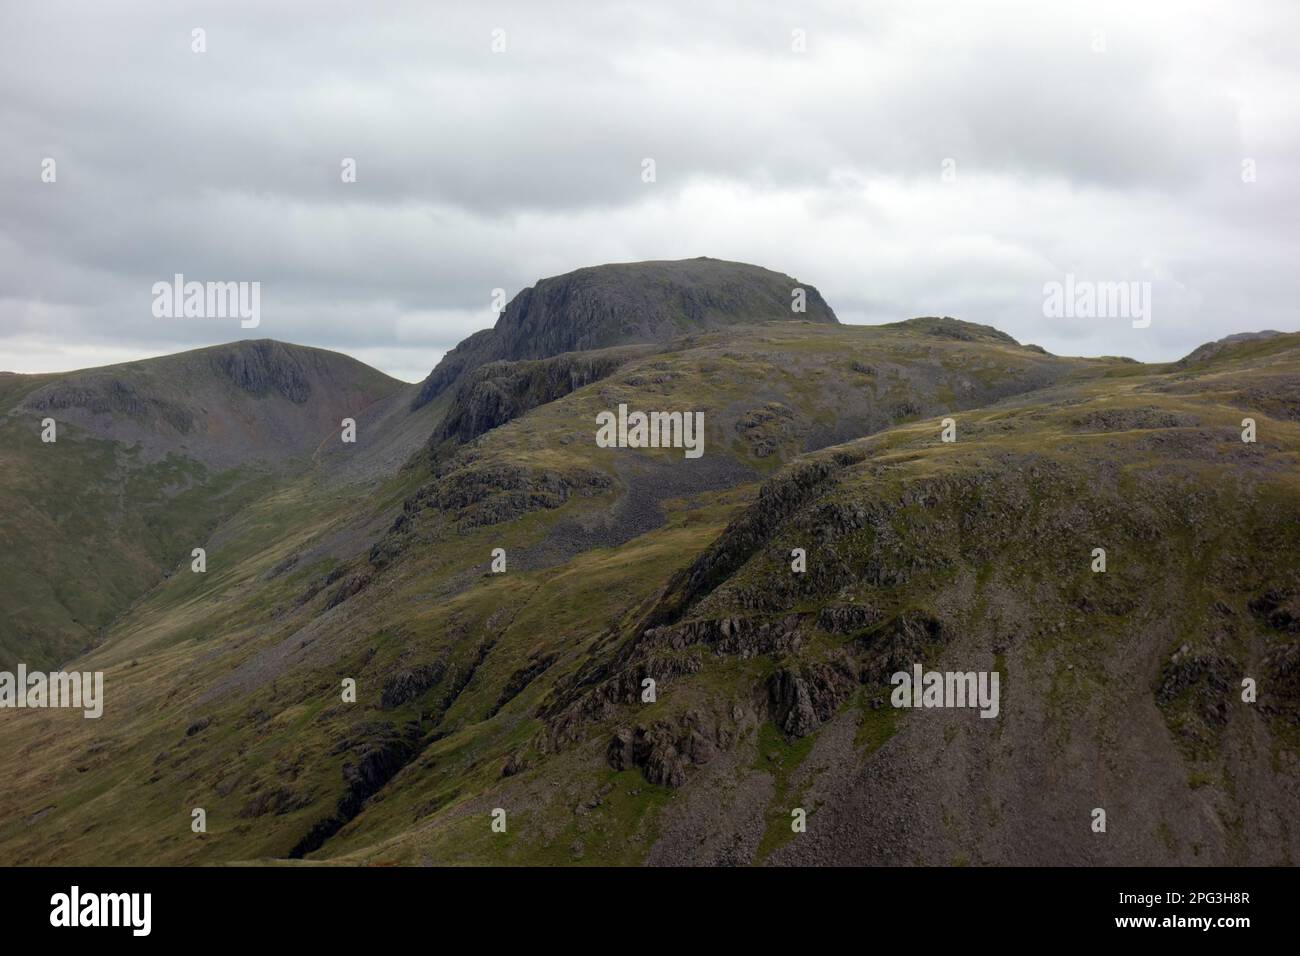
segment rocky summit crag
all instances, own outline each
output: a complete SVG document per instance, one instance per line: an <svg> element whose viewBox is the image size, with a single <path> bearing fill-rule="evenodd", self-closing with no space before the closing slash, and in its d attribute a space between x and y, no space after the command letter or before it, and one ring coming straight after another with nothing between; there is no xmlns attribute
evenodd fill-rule
<svg viewBox="0 0 1300 956"><path fill-rule="evenodd" d="M701 257L691 260L618 264L584 268L564 275L545 279L519 293L509 302L495 328L475 333L450 352L423 383L414 401L417 407L436 398L448 385L487 362L548 357L632 343L664 343L689 332L762 321L798 319L821 323L838 322L818 291L782 274L755 266ZM796 288L805 291L802 313L791 310Z"/></svg>

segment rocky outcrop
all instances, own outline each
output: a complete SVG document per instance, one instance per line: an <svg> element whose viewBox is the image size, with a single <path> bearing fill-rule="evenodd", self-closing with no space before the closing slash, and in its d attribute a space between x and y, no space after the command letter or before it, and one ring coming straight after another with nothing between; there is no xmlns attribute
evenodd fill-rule
<svg viewBox="0 0 1300 956"><path fill-rule="evenodd" d="M301 858L319 848L332 836L359 813L367 800L375 794L418 753L419 725L370 724L359 729L356 736L343 739L334 748L334 754L349 754L342 768L344 790L332 815L314 824L289 852L289 858Z"/></svg>
<svg viewBox="0 0 1300 956"><path fill-rule="evenodd" d="M863 459L866 453L849 449L801 460L789 466L761 486L758 501L729 524L723 535L686 569L673 578L662 597L647 617L647 628L677 621L686 610L739 568L764 544L768 542L773 532L806 504L828 488L840 470Z"/></svg>
<svg viewBox="0 0 1300 956"><path fill-rule="evenodd" d="M680 649L697 645L707 646L717 653L747 659L762 654L782 653L794 647L798 639L800 616L794 613L773 619L754 617L733 617L696 619L646 630L635 646L636 655L644 655L658 648Z"/></svg>
<svg viewBox="0 0 1300 956"><path fill-rule="evenodd" d="M412 701L440 683L448 669L443 662L436 662L431 664L421 665L394 675L385 684L381 692L380 705L381 709L392 709Z"/></svg>
<svg viewBox="0 0 1300 956"><path fill-rule="evenodd" d="M576 390L606 377L634 358L647 352L647 346L580 353L567 353L548 359L512 362L492 362L473 370L459 385L452 406L429 442L431 448L436 449L450 438L465 443L539 406L563 397Z"/></svg>
<svg viewBox="0 0 1300 956"><path fill-rule="evenodd" d="M502 777L510 777L523 772L530 768L530 763L526 757L520 753L512 753L503 764L501 774Z"/></svg>
<svg viewBox="0 0 1300 956"><path fill-rule="evenodd" d="M612 487L613 479L601 472L574 468L565 470L528 468L485 464L457 470L434 483L424 501L441 511L452 515L462 530L509 521L534 510L558 508L573 496L590 496L600 494Z"/></svg>
<svg viewBox="0 0 1300 956"><path fill-rule="evenodd" d="M334 608L363 590L371 584L373 577L369 572L362 572L350 576L339 585L326 601L325 610Z"/></svg>
<svg viewBox="0 0 1300 956"><path fill-rule="evenodd" d="M867 672L867 678L882 683L887 682L889 675L899 671L910 670L915 662L925 660L953 637L940 618L918 610L908 610L892 619L877 640L869 643L869 648L873 653Z"/></svg>
<svg viewBox="0 0 1300 956"><path fill-rule="evenodd" d="M559 508L573 497L590 497L603 494L614 486L614 480L605 473L576 467L563 470L492 464L479 461L472 456L461 456L443 468L439 476L406 499L401 513L384 536L371 547L368 560L375 568L382 568L404 552L411 539L414 522L422 512L432 510L460 533L513 520L533 511Z"/></svg>
<svg viewBox="0 0 1300 956"><path fill-rule="evenodd" d="M846 636L856 635L879 623L881 616L879 609L864 605L827 604L820 610L817 620L818 626L831 633Z"/></svg>
<svg viewBox="0 0 1300 956"><path fill-rule="evenodd" d="M270 339L238 343L235 347L214 352L211 359L215 368L237 387L255 396L278 394L297 404L303 404L311 397L312 389L299 355L280 343Z"/></svg>
<svg viewBox="0 0 1300 956"><path fill-rule="evenodd" d="M346 572L346 567L339 566L334 568L324 576L313 580L299 597L297 602L300 606L311 600L324 589L342 578Z"/></svg>
<svg viewBox="0 0 1300 956"><path fill-rule="evenodd" d="M1184 643L1170 657L1163 668L1156 692L1156 700L1171 731L1184 749L1193 756L1204 756L1217 748L1230 716L1228 700L1231 690L1240 680L1241 668L1237 661L1225 654L1193 649L1190 644Z"/></svg>
<svg viewBox="0 0 1300 956"><path fill-rule="evenodd" d="M790 737L803 737L813 732L834 715L841 705L859 687L859 675L856 667L844 656L832 662L817 662L794 667L783 667L768 680L768 697L769 711L776 726Z"/></svg>
<svg viewBox="0 0 1300 956"><path fill-rule="evenodd" d="M763 405L752 409L738 420L735 427L737 431L749 445L755 457L762 458L768 457L778 452L784 442L788 441L792 433L795 416L791 409L779 402L768 402Z"/></svg>
<svg viewBox="0 0 1300 956"><path fill-rule="evenodd" d="M453 384L463 375L482 365L500 358L496 353L496 329L480 329L449 351L425 379L412 402L412 408L417 409L427 404Z"/></svg>
<svg viewBox="0 0 1300 956"><path fill-rule="evenodd" d="M1293 585L1270 588L1247 603L1254 617L1266 628L1266 649L1263 658L1263 677L1259 704L1262 711L1300 728L1300 640L1300 588Z"/></svg>
<svg viewBox="0 0 1300 956"><path fill-rule="evenodd" d="M1300 590L1293 590L1282 588L1271 588L1251 600L1248 605L1253 614L1270 629L1293 634L1300 634Z"/></svg>
<svg viewBox="0 0 1300 956"><path fill-rule="evenodd" d="M129 380L111 375L89 374L77 381L58 383L36 392L27 403L27 407L37 412L57 412L69 409L81 409L96 415L123 415L142 421L160 420L181 434L191 432L196 419L190 410L177 403L144 394Z"/></svg>
<svg viewBox="0 0 1300 956"><path fill-rule="evenodd" d="M606 749L606 761L616 771L639 768L649 783L675 788L680 787L686 782L688 768L708 763L718 753L715 738L717 730L697 714L690 714L677 721L658 721L648 726L623 727L616 730Z"/></svg>

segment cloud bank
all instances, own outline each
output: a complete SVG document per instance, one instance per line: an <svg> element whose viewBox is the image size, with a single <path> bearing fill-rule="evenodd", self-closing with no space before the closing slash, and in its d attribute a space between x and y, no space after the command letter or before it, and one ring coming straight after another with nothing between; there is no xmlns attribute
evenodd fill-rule
<svg viewBox="0 0 1300 956"><path fill-rule="evenodd" d="M189 279L262 283L261 336L344 351L399 377L416 381L459 339L493 323L492 290L514 293L542 277L601 262L710 256L762 264L817 286L844 322L876 323L938 313L989 324L1060 354L1120 354L1165 361L1233 331L1297 328L1297 184L1300 10L1288 2L1095 4L763 3L212 4L49 2L9 8L0 54L0 369L45 372L138 358L250 336L235 320L154 318L150 287L181 272ZM1151 283L1152 325L1138 330L1123 318L1059 319L1044 316L1043 285L1064 278ZM343 182L344 160L355 161L356 182Z"/></svg>

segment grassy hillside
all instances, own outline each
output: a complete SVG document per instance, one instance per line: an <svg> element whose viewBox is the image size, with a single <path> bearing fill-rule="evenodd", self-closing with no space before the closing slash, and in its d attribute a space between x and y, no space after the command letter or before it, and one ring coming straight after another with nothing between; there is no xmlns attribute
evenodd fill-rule
<svg viewBox="0 0 1300 956"><path fill-rule="evenodd" d="M98 722L62 711L7 711L0 723L0 757L15 769L0 799L0 862L214 863L232 861L395 864L1286 863L1296 856L1300 562L1300 335L1236 342L1169 366L1055 357L985 327L932 318L873 328L785 320L694 331L668 342L486 367L409 415L410 392L393 391L362 413L356 446L324 441L300 469L218 476L184 472L170 459L133 464L116 495L154 518L154 537L131 531L143 555L191 532L147 511L167 487L198 496L176 515L207 522L208 574L173 573L126 608L76 667L105 670L108 701ZM888 705L888 675L920 661L928 668L998 671L1002 713L992 721L965 710L899 711ZM705 413L705 453L596 447L596 414L619 406ZM105 501L118 446L74 441ZM56 501L37 499L32 513L70 521ZM1100 805L1112 821L1106 835L1090 832L1090 813ZM807 833L790 832L792 809L808 811ZM193 808L207 811L207 833L190 831ZM1258 682L1258 701L1241 701L1242 678ZM1257 442L1240 441L1245 416L1256 419ZM507 812L504 834L489 827L496 808ZM1094 548L1106 549L1106 571L1093 572ZM791 569L793 549L806 551L806 571ZM507 570L493 573L493 550L504 549ZM956 441L941 441L944 418L953 418Z"/></svg>
<svg viewBox="0 0 1300 956"><path fill-rule="evenodd" d="M443 457L417 457L357 508L356 497L324 476L283 486L223 526L203 580L175 575L135 606L85 666L104 666L123 699L95 727L67 726L42 766L43 781L109 735L101 762L65 771L76 784L36 825L13 830L3 844L19 859L34 860L53 844L72 854L88 822L120 834L120 846L141 860L217 860L310 853L331 856L371 825L367 801L382 791L395 806L420 794L420 817L454 807L499 780L506 762L537 763L538 706L554 685L595 660L676 571L710 543L780 465L830 441L1071 378L1101 376L1112 364L1059 359L1003 341L971 343L914 329L854 329L783 323L700 335L623 365L612 375L535 409ZM617 404L706 411L706 458L686 463L679 451L643 455L593 446L594 412ZM175 818L179 792L209 811L209 839L189 840L186 820ZM337 690L345 675L358 680L359 703L344 706ZM21 785L9 797L16 818L35 814ZM507 549L508 574L487 575L490 552ZM170 689L158 706L138 706L161 688ZM169 831L165 844L145 837ZM383 833L401 826L376 820Z"/></svg>
<svg viewBox="0 0 1300 956"><path fill-rule="evenodd" d="M190 571L191 550L204 546L219 524L291 475L307 470L317 446L338 429L342 416L357 415L403 393L404 385L341 355L277 343L252 342L211 348L141 362L56 375L6 376L0 382L0 503L0 573L6 583L0 617L0 668L11 669L20 660L33 668L52 667L88 649L123 610L165 576ZM42 421L56 421L57 441L41 441Z"/></svg>

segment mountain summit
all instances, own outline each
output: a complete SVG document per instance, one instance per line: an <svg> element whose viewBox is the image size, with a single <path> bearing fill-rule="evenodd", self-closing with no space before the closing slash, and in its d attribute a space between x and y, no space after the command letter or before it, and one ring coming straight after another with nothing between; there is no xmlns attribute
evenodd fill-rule
<svg viewBox="0 0 1300 956"><path fill-rule="evenodd" d="M838 320L817 289L790 276L752 265L701 257L696 259L613 264L589 267L542 280L518 293L509 303L494 328L476 333L449 352L423 383L413 406L417 408L437 397L452 382L481 365L492 361L546 358L566 352L590 350L625 344L665 343L685 333L771 320L800 320L836 325ZM803 311L796 311L797 290L803 290Z"/></svg>

